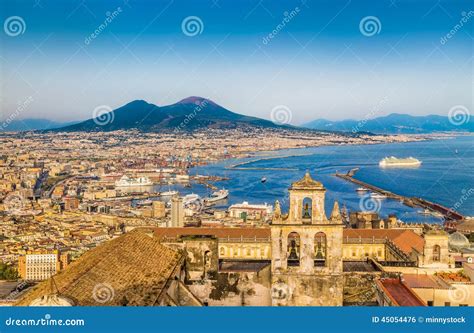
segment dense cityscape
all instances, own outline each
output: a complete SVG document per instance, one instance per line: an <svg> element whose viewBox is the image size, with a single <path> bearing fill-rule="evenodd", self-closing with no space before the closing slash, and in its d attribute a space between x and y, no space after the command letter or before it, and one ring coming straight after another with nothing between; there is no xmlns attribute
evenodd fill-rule
<svg viewBox="0 0 474 333"><path fill-rule="evenodd" d="M383 218L373 211L348 211L342 202L334 201L330 217L324 211L326 188L317 179L317 174L301 174L301 180L289 185L289 212L283 212L279 202L268 204L246 201L223 208L217 204L232 195L232 191L221 189L226 179L222 176L197 174L194 167L228 159L237 159L275 150L332 145L350 145L392 143L425 140L425 136L357 134L254 128L250 130L209 129L204 131L162 134L133 131L95 132L37 132L5 133L0 135L0 238L0 301L2 305L191 305L199 306L240 305L307 305L454 306L473 305L474 272L472 240L474 221L466 217L457 219L454 211L445 212L446 224L407 224L394 215ZM208 187L212 193L207 197L170 190L176 184L189 189L196 184Z"/></svg>

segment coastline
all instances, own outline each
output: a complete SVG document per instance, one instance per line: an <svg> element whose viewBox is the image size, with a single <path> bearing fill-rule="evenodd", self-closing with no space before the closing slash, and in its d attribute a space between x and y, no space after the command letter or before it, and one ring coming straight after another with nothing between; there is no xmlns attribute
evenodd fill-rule
<svg viewBox="0 0 474 333"><path fill-rule="evenodd" d="M354 194L355 188L353 184L343 185L344 181L340 180L331 180L329 176L336 171L344 172L355 167L361 167L363 172L357 178L363 181L407 197L416 197L448 207L453 207L458 196L462 194L461 190L468 177L458 173L454 181L444 180L454 184L449 190L449 196L444 192L430 190L431 185L436 183L438 178L443 177L444 164L452 164L452 158L456 159L454 142L455 136L439 138L427 138L423 141L417 140L407 142L403 145L395 144L400 142L385 142L374 145L370 144L352 145L321 145L313 147L296 148L259 152L252 156L224 160L198 167L196 171L229 176L234 179L225 185L229 190L233 187L236 192L233 197L235 202L245 200L249 190L258 192L248 197L248 200L260 200L271 202L278 198L281 189L287 187L285 183L297 178L305 170L315 170L321 180L325 183L332 183L328 190L333 193L333 199L340 197L344 200L352 200L354 204L357 197ZM415 173L395 170L378 170L378 156L382 157L388 155L404 156L412 155L416 156L418 151L422 152L429 147L421 159L429 161ZM459 148L460 153L469 152L466 147L469 143L470 137L460 136L464 149ZM293 157L297 158L285 164L285 168L274 168L282 163L271 161ZM362 149L350 149L357 146L361 148L374 147L367 152L372 159L365 161ZM465 216L474 215L467 209L469 205L468 201L462 210L455 209ZM269 182L264 186L257 186L261 177L269 177ZM439 160L437 152L441 147L445 152L443 157L449 160ZM260 161L267 161L262 167L247 166ZM352 162L352 154L358 154L359 158ZM449 144L437 143L440 139L445 139ZM400 176L404 177L394 182L390 182L391 177L395 179ZM235 175L231 176L225 172L236 171ZM341 149L340 152L329 152L334 149ZM394 177L390 176L391 172L399 173ZM418 175L427 175L423 178L417 179ZM382 144L388 147L374 148ZM305 159L314 154L314 158Z"/></svg>

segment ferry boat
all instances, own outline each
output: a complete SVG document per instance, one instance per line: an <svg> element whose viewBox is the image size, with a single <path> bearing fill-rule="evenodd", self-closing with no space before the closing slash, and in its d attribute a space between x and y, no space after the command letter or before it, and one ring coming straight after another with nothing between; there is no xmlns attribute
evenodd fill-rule
<svg viewBox="0 0 474 333"><path fill-rule="evenodd" d="M204 206L203 200L201 198L198 194L190 193L192 194L185 195L183 198L183 205L186 209L190 209L197 212L202 210Z"/></svg>
<svg viewBox="0 0 474 333"><path fill-rule="evenodd" d="M368 190L368 189L363 187L359 187L355 190L358 192L367 192Z"/></svg>
<svg viewBox="0 0 474 333"><path fill-rule="evenodd" d="M379 166L383 168L386 167L418 167L420 166L422 162L421 161L417 159L412 157L404 158L397 158L393 156L389 157L386 157L379 162Z"/></svg>
<svg viewBox="0 0 474 333"><path fill-rule="evenodd" d="M222 200L228 197L229 193L229 191L224 189L221 189L221 190L213 192L209 197L205 199L205 202L208 203L216 202L217 201Z"/></svg>
<svg viewBox="0 0 474 333"><path fill-rule="evenodd" d="M370 194L371 198L378 200L381 200L386 198L387 197L383 195L378 193L372 193Z"/></svg>
<svg viewBox="0 0 474 333"><path fill-rule="evenodd" d="M198 194L190 193L192 194L188 194L183 197L183 203L186 207L186 205L192 203L201 199L199 195Z"/></svg>
<svg viewBox="0 0 474 333"><path fill-rule="evenodd" d="M120 187L144 186L148 186L153 185L153 184L149 178L147 177L131 178L125 175L123 175L120 180L119 180L115 182L115 186Z"/></svg>

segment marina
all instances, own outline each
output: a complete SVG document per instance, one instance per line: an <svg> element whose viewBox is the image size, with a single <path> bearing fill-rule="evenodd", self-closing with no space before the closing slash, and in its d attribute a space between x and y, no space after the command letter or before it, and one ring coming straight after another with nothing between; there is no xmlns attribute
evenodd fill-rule
<svg viewBox="0 0 474 333"><path fill-rule="evenodd" d="M357 179L354 176L358 169L355 168L344 174L338 173L333 174L337 177L358 185L373 192L371 197L376 199L387 198L397 200L410 207L419 207L423 208L423 215L427 215L427 212L433 212L433 215L443 217L445 221L452 220L463 220L465 217L461 214L451 209L439 204L431 202L421 198L413 197L408 197L400 195L394 193L367 183ZM374 197L374 193L379 195Z"/></svg>

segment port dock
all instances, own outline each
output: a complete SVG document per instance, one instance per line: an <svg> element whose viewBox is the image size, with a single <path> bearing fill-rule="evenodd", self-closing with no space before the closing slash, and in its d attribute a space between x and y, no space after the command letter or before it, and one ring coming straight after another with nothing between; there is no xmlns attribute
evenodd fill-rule
<svg viewBox="0 0 474 333"><path fill-rule="evenodd" d="M354 178L355 173L359 170L355 168L344 174L336 172L335 176L358 185L367 189L373 192L378 193L385 196L390 199L398 200L404 204L411 207L420 207L441 214L446 221L453 220L464 220L465 218L463 215L449 208L439 204L431 202L427 200L421 198L415 197L408 197L396 194L387 190L378 187L373 185Z"/></svg>

